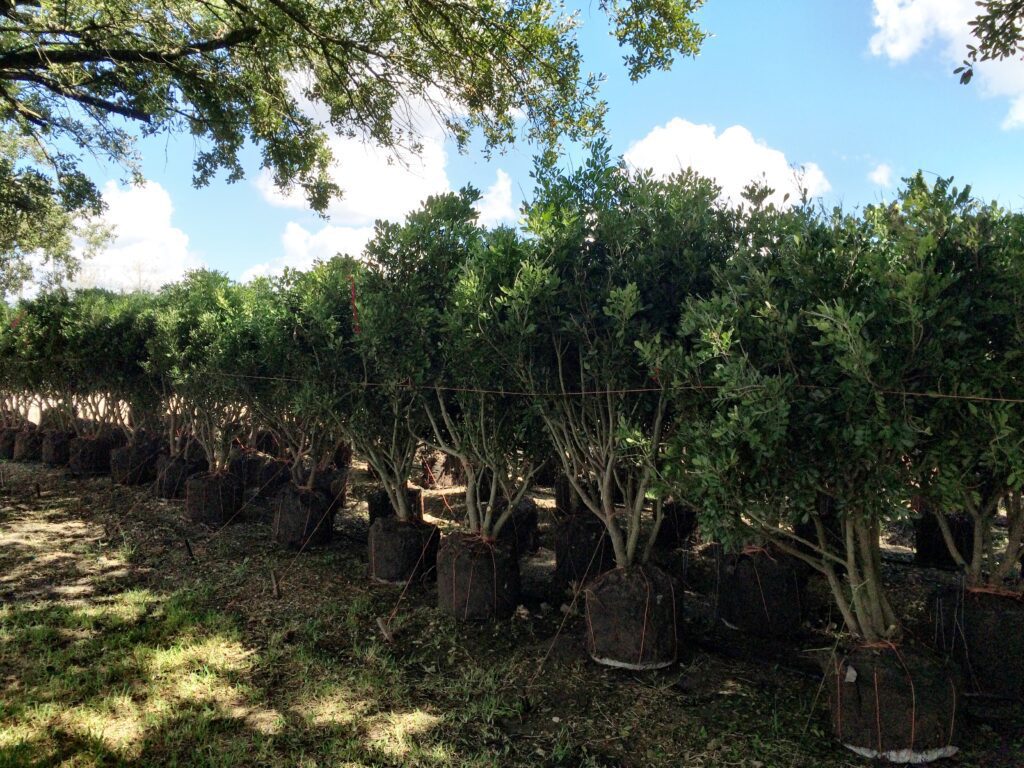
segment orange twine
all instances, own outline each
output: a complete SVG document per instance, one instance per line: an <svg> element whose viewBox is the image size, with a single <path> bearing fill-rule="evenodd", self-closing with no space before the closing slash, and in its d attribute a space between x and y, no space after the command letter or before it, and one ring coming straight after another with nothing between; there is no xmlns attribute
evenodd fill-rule
<svg viewBox="0 0 1024 768"><path fill-rule="evenodd" d="M889 649L894 653L906 673L911 693L911 714L910 747L912 751L916 738L916 690L911 672L897 646L892 641L883 640L871 643L863 643L860 647L871 649ZM879 731L879 743L881 743L881 731L877 683L877 669L874 673L875 681L876 715Z"/></svg>
<svg viewBox="0 0 1024 768"><path fill-rule="evenodd" d="M969 586L965 588L966 592L974 594L988 594L1020 601L1024 601L1024 594L1019 591L991 585L983 585L981 586Z"/></svg>
<svg viewBox="0 0 1024 768"><path fill-rule="evenodd" d="M423 465L428 474L432 484L437 485L437 481L428 463L424 461ZM441 494L441 498L449 513L454 517L454 512L448 501L446 496L442 490Z"/></svg>
<svg viewBox="0 0 1024 768"><path fill-rule="evenodd" d="M952 744L954 733L957 707L956 700L956 686L951 678L949 682L953 695L953 705L951 713L951 717L949 738L946 745Z"/></svg>
<svg viewBox="0 0 1024 768"><path fill-rule="evenodd" d="M437 532L435 528L427 538L416 563L405 584L393 609L386 622L388 626L397 614L399 607L413 580L419 570L420 564L423 560L425 554Z"/></svg>
<svg viewBox="0 0 1024 768"><path fill-rule="evenodd" d="M757 554L764 554L774 561L774 558L770 550L766 547L762 545L749 544L743 547L741 554L751 556Z"/></svg>
<svg viewBox="0 0 1024 768"><path fill-rule="evenodd" d="M751 557L751 560L758 585L760 595L768 624L769 632L772 628L772 621L770 612L768 607L756 563Z"/></svg>

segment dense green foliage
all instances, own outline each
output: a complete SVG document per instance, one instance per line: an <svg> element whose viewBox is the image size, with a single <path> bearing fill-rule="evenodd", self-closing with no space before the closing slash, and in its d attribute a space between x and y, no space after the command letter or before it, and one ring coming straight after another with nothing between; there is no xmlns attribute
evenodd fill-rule
<svg viewBox="0 0 1024 768"><path fill-rule="evenodd" d="M336 403L348 382L346 366L352 363L346 352L352 337L352 315L348 294L349 280L355 266L351 260L337 258L304 271L288 270L275 281L259 280L244 288L248 330L234 354L234 378L262 424L271 431L289 459L295 482L312 488L318 472L328 467L345 437Z"/></svg>
<svg viewBox="0 0 1024 768"><path fill-rule="evenodd" d="M607 525L619 566L626 567L637 559L647 494L659 485L663 446L686 410L670 408L668 381L649 369L644 352L675 333L684 300L710 290L712 268L725 260L734 241L731 213L716 202L719 191L710 181L688 172L663 181L646 174L632 176L623 165L612 163L602 147L585 167L571 175L540 176L540 192L527 212L528 226L536 238L534 255L502 297L508 312L506 335L517 338L518 357L510 362L520 387L539 394L535 404L564 471L588 509ZM656 537L662 503L659 496L648 541Z"/></svg>
<svg viewBox="0 0 1024 768"><path fill-rule="evenodd" d="M706 386L707 404L680 432L669 468L683 488L695 488L711 532L734 546L766 538L803 557L837 585L836 565L847 567L849 592L836 590L847 624L857 633L874 640L897 623L881 589L877 547L880 521L896 514L909 488L909 473L903 458L913 450L916 433L903 399L882 394L912 389L913 331L900 309L913 279L908 265L873 239L870 209L864 218L836 215L823 220L802 211L781 214L771 209L750 211L748 222L754 235L740 246L713 298L692 304L684 321L694 348L677 355L673 365L678 386ZM816 524L811 554L803 556L792 525L809 520ZM836 514L843 529L838 541L827 535L830 514ZM872 615L866 620L859 608L870 603Z"/></svg>
<svg viewBox="0 0 1024 768"><path fill-rule="evenodd" d="M750 188L743 207L725 207L714 184L689 172L665 179L630 172L600 147L586 165L572 175L538 171L539 193L527 208L527 234L478 226L475 189L431 198L402 223L380 222L361 260L340 258L241 286L216 273L198 272L155 296L53 291L5 310L0 349L5 417L25 412L25 404L40 399L59 411L132 430L160 419L199 441L213 469L225 469L233 444L269 428L292 464L294 482L310 486L344 439L369 463L401 518L410 517L405 492L419 445L430 443L457 459L466 471L468 528L488 539L496 536L544 460L554 458L589 510L606 525L620 568L646 561L668 498L697 508L703 535L734 549L769 542L826 577L849 632L871 641L898 637L902 627L882 582L879 540L882 525L911 516L911 499L923 499L944 528L945 512L964 511L976 521L973 553L957 559L971 583L1019 589L1016 567L1024 533L1020 362L1024 329L1024 216L981 203L946 180L909 179L895 200L852 213L772 206L764 189ZM994 530L998 513L1007 513L1007 542L996 548Z"/></svg>
<svg viewBox="0 0 1024 768"><path fill-rule="evenodd" d="M704 531L735 546L767 538L827 576L849 630L869 639L898 635L900 629L882 584L878 542L881 523L908 516L911 496L928 495L943 526L945 513L967 509L978 519L978 538L989 541L996 502L1020 485L1017 416L1020 410L1019 341L1020 241L1012 238L1021 218L977 203L942 179L929 189L920 176L911 179L894 204L870 206L857 216L755 207L746 213L746 234L709 299L690 303L683 318L684 344L667 352L678 388L701 387L707 401L677 435L667 467L677 487L702 506ZM984 509L979 495L986 484L992 503Z"/></svg>
<svg viewBox="0 0 1024 768"><path fill-rule="evenodd" d="M404 488L411 473L418 443L430 428L427 414L421 406L420 391L431 383L431 350L439 344L438 326L452 287L472 241L480 236L473 205L479 194L469 187L460 193L432 197L402 225L379 221L375 236L365 250L366 267L358 272L355 287L360 326L354 344L358 370L351 387L346 424L348 438L377 473L400 519L409 516Z"/></svg>
<svg viewBox="0 0 1024 768"><path fill-rule="evenodd" d="M912 278L918 291L912 302L904 300L898 308L914 322L914 390L970 396L981 393L992 399L914 398L907 401L913 422L921 435L911 462L916 488L945 530L945 511L965 511L976 523L973 550L963 559L952 545L949 550L974 585L986 581L996 587L1015 570L1019 558L1024 519L1019 504L1019 492L1024 485L1024 412L1019 403L1008 402L1021 397L1022 328L1022 219L993 205L983 205L970 197L970 188L959 190L942 178L929 187L919 175L910 181L898 205L880 212L879 236L912 257ZM995 552L994 526L1001 502L1008 517L1009 536L1003 552Z"/></svg>
<svg viewBox="0 0 1024 768"><path fill-rule="evenodd" d="M165 310L161 317L155 345L160 367L170 381L181 412L194 437L202 447L212 472L226 469L232 444L243 432L242 418L246 411L245 391L235 373L239 337L246 332L246 315L259 310L246 302L243 290L221 273L198 271L190 274L183 282L165 288L163 298Z"/></svg>
<svg viewBox="0 0 1024 768"><path fill-rule="evenodd" d="M131 434L140 429L158 426L158 396L150 374L148 346L155 333L156 321L152 297L145 294L116 295L102 290L89 290L71 294L59 289L16 306L2 336L5 355L7 397L20 402L14 409L24 411L35 404L47 412L49 424L90 435L108 428L120 428Z"/></svg>
<svg viewBox="0 0 1024 768"><path fill-rule="evenodd" d="M463 240L464 258L445 307L436 319L431 376L432 387L423 394L422 403L432 429L429 441L460 462L466 476L466 509L468 528L488 539L498 536L532 483L532 479L549 454L536 407L519 393L507 392L512 381L509 375L512 349L505 345L503 308L499 298L503 286L512 281L531 247L513 231L503 227L487 234L478 228Z"/></svg>

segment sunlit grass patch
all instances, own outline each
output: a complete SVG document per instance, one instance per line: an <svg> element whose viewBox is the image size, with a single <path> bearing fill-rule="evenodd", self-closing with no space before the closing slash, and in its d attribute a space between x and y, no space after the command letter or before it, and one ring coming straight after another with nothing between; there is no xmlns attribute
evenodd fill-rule
<svg viewBox="0 0 1024 768"><path fill-rule="evenodd" d="M218 635L208 637L194 638L184 638L167 647L140 646L135 649L136 657L147 676L157 682L192 676L209 676L220 677L227 673L238 671L247 667L251 653L235 640Z"/></svg>
<svg viewBox="0 0 1024 768"><path fill-rule="evenodd" d="M427 733L439 723L440 717L418 709L408 712L388 712L367 719L367 726L370 745L387 755L398 758L405 757L415 747L417 737ZM440 757L444 752L435 755Z"/></svg>
<svg viewBox="0 0 1024 768"><path fill-rule="evenodd" d="M360 722L372 708L368 701L354 693L349 685L336 680L322 681L309 681L300 691L292 705L291 709L303 724L314 727L325 726L340 726L347 727Z"/></svg>
<svg viewBox="0 0 1024 768"><path fill-rule="evenodd" d="M206 721L239 721L260 734L279 733L284 720L273 710L250 703L253 696L243 679L252 664L253 651L243 645L233 624L224 614L198 607L204 591L179 590L168 597L138 586L81 599L68 599L67 584L55 584L42 598L0 605L0 766L25 764L25 755L55 758L70 742L78 745L74 758L60 763L71 765L140 758L153 733L178 716L183 706L200 709L190 728L192 735L210 730ZM56 571L55 577L79 574L84 557L105 577L121 577L126 566L116 557L67 554L67 558L40 557L22 550L20 560L25 573Z"/></svg>
<svg viewBox="0 0 1024 768"><path fill-rule="evenodd" d="M231 635L210 632L200 623L184 626L180 614L169 625L153 617L142 627L134 626L128 617L144 617L155 605L142 594L128 595L112 608L99 607L88 614L54 608L36 617L56 623L63 619L73 626L104 626L104 634L93 633L70 641L64 648L56 650L39 641L70 629L54 625L47 633L38 632L33 624L18 638L20 686L7 686L0 720L4 724L0 746L13 747L20 743L53 743L59 741L55 734L64 733L100 746L121 760L139 757L149 731L176 717L183 707L198 708L201 714L193 723L193 731L207 732L203 720L239 720L246 728L269 736L282 731L283 719L276 711L252 702L256 697L243 678L251 666L253 653ZM11 635L19 632L1 617L0 622L5 628L3 647L12 646ZM7 727L12 718L16 727ZM47 702L43 707L32 702Z"/></svg>
<svg viewBox="0 0 1024 768"><path fill-rule="evenodd" d="M55 726L66 732L101 743L106 750L123 758L137 757L145 731L143 707L126 691L101 697L85 704L64 709L48 724L51 728Z"/></svg>
<svg viewBox="0 0 1024 768"><path fill-rule="evenodd" d="M266 526L234 526L207 544L208 530L190 529L177 505L151 502L140 504L125 518L125 490L113 489L106 524L100 502L107 491L98 481L90 485L90 524L80 529L81 541L66 547L58 524L45 528L56 551L69 552L74 559L36 557L47 548L0 549L0 575L16 564L33 589L10 600L0 584L0 768L107 766L213 768L322 766L468 768L479 766L706 766L850 768L861 763L834 746L823 707L811 708L816 682L703 653L664 673L640 675L603 670L586 659L579 622L554 611L492 624L465 625L438 614L431 586L379 587L366 582L363 545L346 540L296 556L273 546ZM72 598L51 589L84 576L97 587L91 594ZM121 537L135 543L132 563L123 562ZM187 530L198 559L187 555L180 530ZM281 584L281 596L273 595L268 574L274 569ZM382 634L377 619L390 620L393 643ZM0 506L0 530L17 529L5 515ZM964 756L957 765L974 768L987 764ZM107 577L127 567L129 577Z"/></svg>

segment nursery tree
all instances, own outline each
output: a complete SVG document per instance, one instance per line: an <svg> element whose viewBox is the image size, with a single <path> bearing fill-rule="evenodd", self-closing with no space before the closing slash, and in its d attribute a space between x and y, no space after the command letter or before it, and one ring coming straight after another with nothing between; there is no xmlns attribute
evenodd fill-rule
<svg viewBox="0 0 1024 768"><path fill-rule="evenodd" d="M287 270L279 279L255 281L246 287L247 318L254 327L249 353L238 355L240 370L248 374L240 380L250 393L248 400L289 456L293 483L312 490L318 474L330 465L341 442L343 417L336 411L335 393L344 389L348 366L344 348L352 342L352 314L349 295L349 281L356 265L350 258L336 257L330 261L317 263L307 271Z"/></svg>
<svg viewBox="0 0 1024 768"><path fill-rule="evenodd" d="M156 319L150 295L144 293L120 295L97 289L89 289L73 293L73 315L67 331L65 364L75 386L75 409L85 420L78 425L87 435L110 429L121 429L130 439L143 429L156 429L159 425L159 402L156 388L146 365L149 343L156 330Z"/></svg>
<svg viewBox="0 0 1024 768"><path fill-rule="evenodd" d="M0 302L0 423L5 427L16 425L21 418L21 386L18 361L17 327L20 321L18 310L4 302Z"/></svg>
<svg viewBox="0 0 1024 768"><path fill-rule="evenodd" d="M183 401L177 411L188 420L192 434L203 450L211 472L219 473L227 470L232 443L242 432L247 412L243 399L245 391L240 382L233 352L238 347L232 335L239 332L243 299L241 290L223 274L205 270L188 273L185 279L164 289L164 309L159 316L158 336L154 356L169 372L174 388L174 397Z"/></svg>
<svg viewBox="0 0 1024 768"><path fill-rule="evenodd" d="M1024 525L1020 493L1024 485L1024 414L1019 402L1024 395L1020 373L1024 324L1021 299L1024 256L1020 247L1024 218L973 198L969 187L958 189L942 177L929 186L920 174L910 179L894 205L879 210L876 231L904 255L915 281L896 309L906 315L918 362L910 384L918 395L907 401L920 436L910 462L919 496L925 500L926 513L934 515L954 561L964 572L969 586L1000 586L1011 574L1016 582ZM946 516L951 512L966 512L973 523L973 542L968 552L959 551ZM1001 502L1009 518L1005 542L996 550L995 526ZM851 371L878 390L871 365Z"/></svg>
<svg viewBox="0 0 1024 768"><path fill-rule="evenodd" d="M58 289L41 293L38 297L20 303L9 330L15 353L14 365L23 390L46 412L52 426L92 434L106 427L124 428L129 434L155 417L156 405L152 383L146 371L146 346L155 329L150 297L143 294L117 295L98 290L68 292ZM88 417L81 422L75 415Z"/></svg>
<svg viewBox="0 0 1024 768"><path fill-rule="evenodd" d="M18 427L28 420L33 406L42 406L43 399L61 393L71 394L71 381L66 372L67 360L67 334L71 319L72 299L66 291L51 291L32 299L20 301L12 307L4 306L7 311L0 342L3 348L3 385L4 397L3 410L6 419Z"/></svg>
<svg viewBox="0 0 1024 768"><path fill-rule="evenodd" d="M502 323L501 286L512 283L529 247L512 229L502 228L487 233L473 224L474 211L463 210L462 230L449 229L446 245L462 265L445 310L439 315L433 369L434 387L424 395L424 405L431 427L433 444L459 461L466 475L465 498L468 530L489 541L497 538L527 492L544 456L543 426L529 401L516 391L518 383L507 363L511 349L504 345L500 328Z"/></svg>
<svg viewBox="0 0 1024 768"><path fill-rule="evenodd" d="M820 216L807 208L783 212L756 205L745 213L746 229L739 251L722 272L716 296L688 304L681 323L683 343L659 362L673 371L677 385L705 392L705 403L677 434L668 465L678 489L701 496L701 529L729 544L766 539L825 575L849 632L868 641L897 638L902 628L882 584L879 532L882 523L904 515L910 493L909 461L922 435L907 398L899 393L913 391L932 361L921 342L920 321L933 307L929 297L937 285L922 276L918 255L886 235L889 206L869 206L861 216ZM797 523L811 522L814 533L806 538L793 530Z"/></svg>
<svg viewBox="0 0 1024 768"><path fill-rule="evenodd" d="M191 437L190 402L176 391L177 350L178 346L173 327L178 318L177 298L181 293L172 285L168 285L152 297L152 309L154 316L154 331L148 342L144 361L145 369L156 392L161 411L164 415L163 426L165 445L170 456L177 457L184 452Z"/></svg>
<svg viewBox="0 0 1024 768"><path fill-rule="evenodd" d="M660 494L654 505L654 520L643 546L643 519L648 493L658 487L663 445L683 417L684 407L670 408L669 379L650 372L640 348L663 335L674 335L683 299L710 290L712 267L724 259L731 245L731 215L715 202L719 192L712 182L688 172L661 181L646 173L635 174L610 161L607 148L602 145L579 171L571 174L539 174L538 194L527 210L528 229L535 238L535 258L526 261L499 301L512 337L523 337L514 366L523 387L534 393L540 416L568 479L588 509L606 525L619 568L647 559L663 514Z"/></svg>
<svg viewBox="0 0 1024 768"><path fill-rule="evenodd" d="M266 417L281 406L279 401L282 381L290 372L283 370L284 363L277 357L286 353L286 348L279 338L284 332L286 305L273 280L261 277L244 284L231 286L233 298L230 304L230 318L224 316L218 355L223 361L231 361L231 367L221 372L222 377L231 379L231 388L239 406L245 410L245 423L234 430L233 441L240 441L253 437L258 430L269 428ZM295 387L298 382L289 378L288 383Z"/></svg>
<svg viewBox="0 0 1024 768"><path fill-rule="evenodd" d="M131 442L144 434L152 434L161 428L163 416L158 395L158 388L146 364L150 342L156 332L157 316L152 295L145 291L115 296L110 303L109 338L110 344L107 350L107 376L109 389L123 406L123 417L119 425Z"/></svg>
<svg viewBox="0 0 1024 768"><path fill-rule="evenodd" d="M912 458L923 434L908 395L932 362L921 325L936 307L934 297L941 284L922 269L922 254L891 237L887 226L895 206L869 206L858 216L818 213L805 207L783 212L764 204L766 190L752 190L742 214L744 225L737 251L721 271L714 295L686 303L677 340L651 361L672 376L676 391L702 392L704 400L678 430L667 450L666 474L680 493L698 495L701 532L730 546L765 543L800 560L825 577L849 636L824 660L835 734L858 754L901 762L926 762L955 753L958 680L946 664L911 647L898 648L902 626L883 583L879 535L882 524L905 516L912 489Z"/></svg>
<svg viewBox="0 0 1024 768"><path fill-rule="evenodd" d="M350 406L346 408L346 432L355 449L375 470L398 517L405 521L411 514L405 492L419 442L431 429L426 410L422 407L421 390L436 385L430 378L432 352L441 342L437 329L453 284L467 253L467 241L478 237L473 206L480 194L468 187L460 192L431 197L402 224L379 222L364 255L366 263L355 278L358 318L354 347L359 373L350 389Z"/></svg>
<svg viewBox="0 0 1024 768"><path fill-rule="evenodd" d="M549 451L543 425L529 397L525 397L508 362L514 350L505 345L501 326L506 322L499 301L502 286L512 283L530 247L513 229L502 228L486 233L474 224L475 212L465 209L460 227L446 227L445 246L461 266L443 311L439 314L430 375L434 385L423 392L423 402L431 427L433 445L460 463L465 478L465 531L450 531L441 542L437 556L438 606L459 620L504 619L512 615L520 602L519 558L532 547L537 518L536 504L524 498Z"/></svg>
<svg viewBox="0 0 1024 768"><path fill-rule="evenodd" d="M75 410L81 418L76 431L81 436L94 436L106 430L115 428L121 417L120 404L109 389L110 380L107 375L108 355L112 352L113 340L107 337L111 327L109 296L96 288L76 294L71 317L67 325L65 342L67 353L64 363L74 382L75 394Z"/></svg>
<svg viewBox="0 0 1024 768"><path fill-rule="evenodd" d="M13 414L20 414L20 420L27 419L31 405L51 404L62 427L69 430L73 428L74 417L74 380L71 373L72 355L69 349L69 337L75 322L75 309L72 297L65 291L60 289L42 293L33 299L21 301L12 311L4 334L5 364L9 400L4 408Z"/></svg>
<svg viewBox="0 0 1024 768"><path fill-rule="evenodd" d="M1024 486L1024 408L1024 390L1021 385L1022 318L1021 306L1024 218L972 199L969 187L958 191L947 178L927 185L920 175L910 180L898 203L888 210L886 234L915 258L920 283L930 286L918 311L917 344L931 363L921 369L917 395L909 401L922 436L909 461L922 514L931 515L944 538L949 554L964 576L961 585L935 592L931 613L937 643L963 664L965 683L973 693L1019 699L1024 693L1024 668L1018 643L1022 607L1020 569L1024 523L1021 491ZM1001 505L1005 511L1005 530L998 529Z"/></svg>

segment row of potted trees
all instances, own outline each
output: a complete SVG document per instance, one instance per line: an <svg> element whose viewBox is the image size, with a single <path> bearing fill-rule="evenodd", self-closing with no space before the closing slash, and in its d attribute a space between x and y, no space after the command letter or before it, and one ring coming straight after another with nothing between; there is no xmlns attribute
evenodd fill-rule
<svg viewBox="0 0 1024 768"><path fill-rule="evenodd" d="M981 203L946 180L908 179L896 200L851 213L772 205L768 189L750 187L739 207L722 205L716 185L688 171L666 179L631 172L599 146L586 164L571 174L538 168L536 198L524 207L524 232L478 226L475 189L433 197L401 223L381 223L360 259L340 258L240 286L215 273L199 272L151 297L54 292L5 310L1 388L5 420L21 423L31 403L87 441L118 428L132 445L165 429L169 460L187 464L197 446L209 472L189 479L186 503L197 517L226 523L243 503L231 460L266 436L291 482L275 494L275 534L300 548L329 535L349 446L365 459L381 487L369 539L370 575L380 581L403 582L436 572L440 607L461 618L505 617L515 610L526 495L540 473L556 468L578 515L564 524L571 540L606 545L615 567L585 586L590 655L604 663L637 669L667 666L677 658L679 591L673 576L650 563L658 537L695 511L704 538L722 543L730 570L789 579L803 567L827 582L844 629L843 642L826 664L837 736L862 754L923 761L953 752L961 683L952 666L907 643L882 570L881 528L921 510L931 516L964 576L962 589L936 598L935 619L946 649L966 665L970 691L1019 698L1024 692L1021 662L1000 652L1021 620L1019 555L1024 537L1021 375L1024 217ZM440 541L408 481L422 442L456 460L465 478L465 529ZM964 513L973 524L968 552L958 545L947 514ZM775 609L759 586L770 633ZM783 588L779 616L792 607Z"/></svg>

